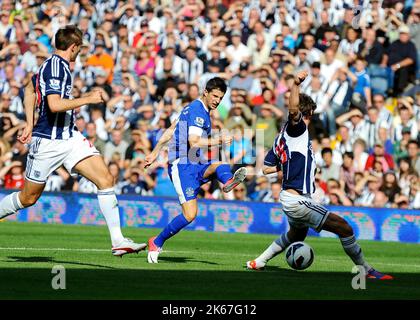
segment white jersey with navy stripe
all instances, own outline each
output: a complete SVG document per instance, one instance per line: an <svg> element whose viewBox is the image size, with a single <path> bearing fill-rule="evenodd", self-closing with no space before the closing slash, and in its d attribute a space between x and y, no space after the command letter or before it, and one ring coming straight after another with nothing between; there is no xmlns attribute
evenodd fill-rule
<svg viewBox="0 0 420 320"><path fill-rule="evenodd" d="M40 67L35 79L35 89L37 97L37 105L39 113L39 118L33 130L33 136L55 140L66 140L72 137L76 129L73 110L69 110L65 112L59 112L53 113L48 104L47 96L51 94L58 94L63 99L70 99L73 85L72 75L69 66L69 62L58 55L54 54L44 62Z"/></svg>
<svg viewBox="0 0 420 320"><path fill-rule="evenodd" d="M290 120L284 125L280 133L275 140L272 148L267 154L264 161L265 165L280 167L283 172L283 190L293 189L303 194L312 194L315 190L315 178L316 164L308 129L301 114L300 120L293 126Z"/></svg>

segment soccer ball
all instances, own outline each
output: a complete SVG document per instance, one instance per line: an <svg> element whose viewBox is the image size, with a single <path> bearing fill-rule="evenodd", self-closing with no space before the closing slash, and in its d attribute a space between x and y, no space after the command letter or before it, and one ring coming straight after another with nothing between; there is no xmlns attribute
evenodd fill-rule
<svg viewBox="0 0 420 320"><path fill-rule="evenodd" d="M296 270L303 270L309 267L313 263L314 257L314 253L312 248L307 244L303 242L294 242L287 248L286 253L286 260L290 267Z"/></svg>

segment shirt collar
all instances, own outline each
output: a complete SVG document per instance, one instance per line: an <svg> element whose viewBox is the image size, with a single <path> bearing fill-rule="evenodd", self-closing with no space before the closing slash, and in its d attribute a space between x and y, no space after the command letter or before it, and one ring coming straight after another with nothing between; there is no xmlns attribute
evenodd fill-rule
<svg viewBox="0 0 420 320"><path fill-rule="evenodd" d="M60 56L55 53L52 55L58 58L69 66L69 62L67 60Z"/></svg>
<svg viewBox="0 0 420 320"><path fill-rule="evenodd" d="M209 113L209 110L204 103L199 97L197 100L200 101L203 107L206 111L207 112Z"/></svg>

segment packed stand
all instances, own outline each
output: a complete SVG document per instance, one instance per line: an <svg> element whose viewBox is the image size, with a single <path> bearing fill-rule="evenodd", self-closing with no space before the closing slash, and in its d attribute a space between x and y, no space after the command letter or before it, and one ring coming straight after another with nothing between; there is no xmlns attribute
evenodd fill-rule
<svg viewBox="0 0 420 320"><path fill-rule="evenodd" d="M294 72L308 69L309 76L300 89L315 100L318 106L309 127L318 169L316 176L317 191L313 196L322 204L375 207L420 208L420 166L419 147L420 101L419 79L420 69L420 1L351 1L347 0L233 1L164 0L132 1L74 1L2 0L0 10L0 179L2 189L22 188L28 146L18 142L17 137L25 126L24 87L41 64L54 51L53 36L58 29L67 24L76 24L84 33L84 41L77 61L71 66L75 74L73 96L78 97L95 88L102 90L106 103L85 106L77 110L76 126L103 155L115 180L118 194L177 196L168 175L167 151L163 152L157 162L146 171L141 168L145 157L153 148L162 132L174 121L184 106L199 96L206 81L217 75L227 80L229 89L217 111L212 114L213 130L229 130L234 139L232 145L224 150L209 150L209 155L229 162L234 170L245 165L248 169L248 178L229 195L222 192L217 182L210 182L202 186L201 198L278 202L281 186L276 175L268 177L261 175L264 156L287 118L287 105ZM46 191L96 192L96 187L89 181L70 176L64 168L60 168L47 180Z"/></svg>

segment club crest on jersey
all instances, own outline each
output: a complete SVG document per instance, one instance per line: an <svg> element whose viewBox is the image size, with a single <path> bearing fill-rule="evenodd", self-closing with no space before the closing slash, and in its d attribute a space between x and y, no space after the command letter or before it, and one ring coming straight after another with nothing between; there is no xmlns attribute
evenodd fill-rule
<svg viewBox="0 0 420 320"><path fill-rule="evenodd" d="M194 195L194 189L191 187L187 187L189 188L186 188L185 192L188 197L190 197Z"/></svg>
<svg viewBox="0 0 420 320"><path fill-rule="evenodd" d="M58 79L50 79L50 83L49 84L51 88L55 90L59 90L60 88L60 80Z"/></svg>
<svg viewBox="0 0 420 320"><path fill-rule="evenodd" d="M200 127L203 127L204 123L204 119L200 117L196 117L194 121L195 124Z"/></svg>

